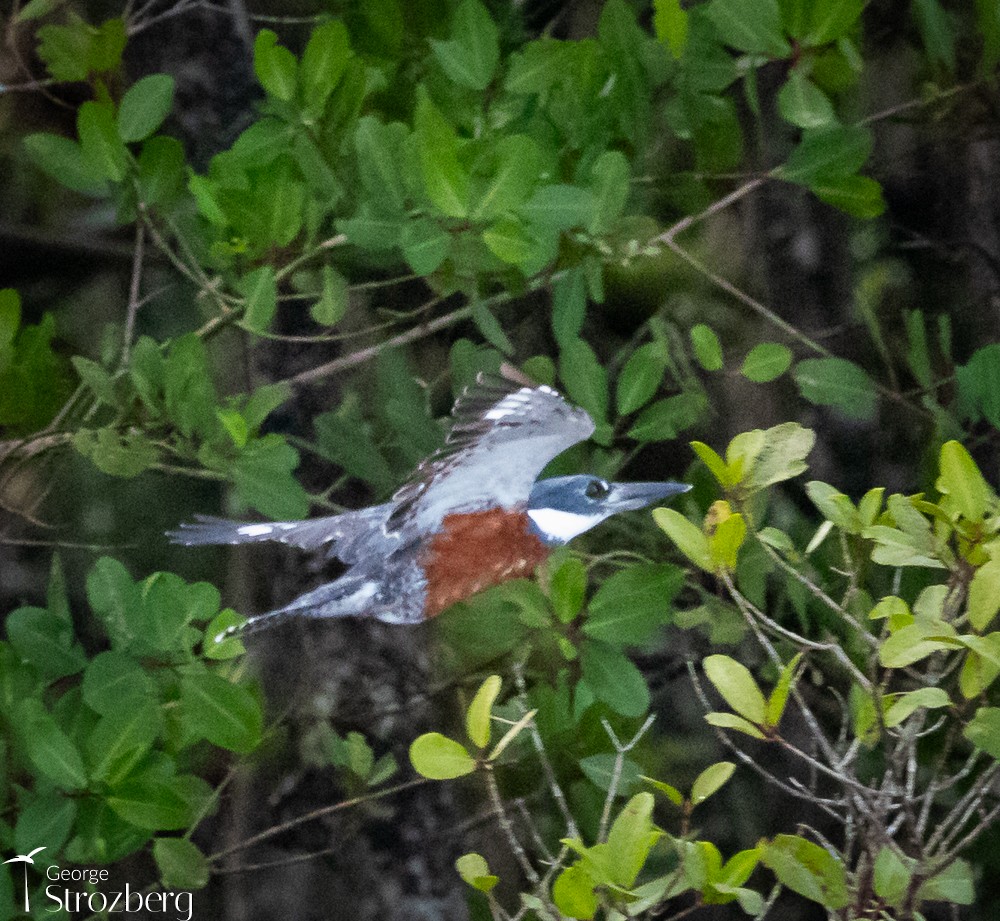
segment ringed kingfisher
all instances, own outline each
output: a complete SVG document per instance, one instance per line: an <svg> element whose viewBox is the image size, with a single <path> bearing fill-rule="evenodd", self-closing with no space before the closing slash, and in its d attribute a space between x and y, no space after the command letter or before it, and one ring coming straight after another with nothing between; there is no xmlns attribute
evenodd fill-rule
<svg viewBox="0 0 1000 921"><path fill-rule="evenodd" d="M591 416L548 386L534 384L508 365L501 376L479 375L474 385L465 389L454 405L452 426L443 446L418 466L407 483L386 503L341 514L299 521L252 523L203 516L167 534L173 542L186 545L231 544L273 541L323 553L324 559L338 559L350 568L339 578L306 593L284 607L249 619L239 630L250 632L291 616L326 617L369 616L392 624L415 624L488 587L530 574L553 550L618 512L639 509L690 489L688 484L673 482L610 483L590 474L537 479L545 466L564 450L588 438L596 428Z"/></svg>

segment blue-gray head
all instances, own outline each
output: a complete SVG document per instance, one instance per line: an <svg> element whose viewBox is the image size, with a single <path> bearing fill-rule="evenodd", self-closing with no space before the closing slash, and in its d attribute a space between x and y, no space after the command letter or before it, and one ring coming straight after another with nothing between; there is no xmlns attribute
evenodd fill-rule
<svg viewBox="0 0 1000 921"><path fill-rule="evenodd" d="M531 491L527 513L542 540L548 545L561 545L595 526L607 518L620 512L639 509L689 490L691 485L671 481L659 482L613 483L591 475L569 475L536 481Z"/></svg>

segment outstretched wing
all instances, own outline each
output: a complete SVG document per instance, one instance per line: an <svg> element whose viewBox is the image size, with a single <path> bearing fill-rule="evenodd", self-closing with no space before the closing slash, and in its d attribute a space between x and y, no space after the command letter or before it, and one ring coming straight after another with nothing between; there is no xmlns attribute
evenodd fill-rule
<svg viewBox="0 0 1000 921"><path fill-rule="evenodd" d="M550 387L479 375L477 382L460 396L453 409L453 424L444 447L420 464L408 483L395 494L386 528L391 532L414 526L419 534L437 530L446 514L458 511L497 507L510 508L526 505L534 482L551 459L593 434L595 424L585 410L570 405L562 396Z"/></svg>
<svg viewBox="0 0 1000 921"><path fill-rule="evenodd" d="M346 563L355 563L368 552L373 538L384 537L383 524L391 509L389 505L381 505L337 515L300 521L278 522L248 522L196 515L196 523L184 523L167 535L174 543L188 545L238 544L265 541L275 541L309 550L326 549L328 558L336 557Z"/></svg>

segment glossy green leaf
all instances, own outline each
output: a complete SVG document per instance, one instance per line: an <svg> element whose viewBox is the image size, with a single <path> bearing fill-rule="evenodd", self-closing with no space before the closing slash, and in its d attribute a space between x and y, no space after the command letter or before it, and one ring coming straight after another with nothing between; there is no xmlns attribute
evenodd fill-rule
<svg viewBox="0 0 1000 921"><path fill-rule="evenodd" d="M628 415L642 408L655 394L661 385L667 365L663 347L660 343L652 342L641 346L632 353L618 378L616 386L616 398L618 413L622 415Z"/></svg>
<svg viewBox="0 0 1000 921"><path fill-rule="evenodd" d="M956 859L940 872L926 880L916 892L916 901L943 901L961 905L972 905L975 901L975 890L972 867L966 860Z"/></svg>
<svg viewBox="0 0 1000 921"><path fill-rule="evenodd" d="M667 797L674 805L681 806L684 801L684 795L675 787L666 783L643 775L642 780L650 784Z"/></svg>
<svg viewBox="0 0 1000 921"><path fill-rule="evenodd" d="M778 108L781 115L786 121L798 127L808 129L822 127L836 121L833 106L828 96L800 70L793 69L784 85L778 94Z"/></svg>
<svg viewBox="0 0 1000 921"><path fill-rule="evenodd" d="M936 709L950 706L950 699L944 689L937 687L924 687L900 695L894 700L884 715L884 721L887 728L891 728L899 725L919 709Z"/></svg>
<svg viewBox="0 0 1000 921"><path fill-rule="evenodd" d="M415 273L419 275L430 275L439 267L448 254L451 243L451 236L437 222L428 218L416 218L404 223L401 239L401 245L404 256Z"/></svg>
<svg viewBox="0 0 1000 921"><path fill-rule="evenodd" d="M87 778L82 757L76 745L59 727L54 718L37 699L27 698L20 703L15 712L15 727L20 736L25 752L37 771L60 788L68 790L79 790L87 784Z"/></svg>
<svg viewBox="0 0 1000 921"><path fill-rule="evenodd" d="M93 780L113 785L122 782L149 752L160 731L163 717L159 708L150 698L144 701L138 701L129 707L112 710L102 716L88 736L85 743L88 771Z"/></svg>
<svg viewBox="0 0 1000 921"><path fill-rule="evenodd" d="M716 654L706 658L703 663L705 674L729 706L737 713L755 724L765 724L767 708L765 698L749 670L739 662L727 656Z"/></svg>
<svg viewBox="0 0 1000 921"><path fill-rule="evenodd" d="M457 84L475 90L483 90L490 83L499 60L499 38L498 31L487 9L477 0L464 0L455 12L450 40L444 41L432 39L430 43L437 61L451 80Z"/></svg>
<svg viewBox="0 0 1000 921"><path fill-rule="evenodd" d="M466 730L471 741L480 749L485 748L490 741L492 708L501 688L501 679L499 675L491 675L482 683L468 708L466 715Z"/></svg>
<svg viewBox="0 0 1000 921"><path fill-rule="evenodd" d="M610 858L612 878L615 884L627 889L631 889L646 861L652 847L663 833L654 826L652 820L654 797L649 791L636 794L626 803L613 822L608 834L607 842Z"/></svg>
<svg viewBox="0 0 1000 921"><path fill-rule="evenodd" d="M630 171L629 162L621 151L606 151L598 157L591 170L591 190L595 199L594 215L588 227L588 231L593 234L605 232L611 228L623 212L629 195Z"/></svg>
<svg viewBox="0 0 1000 921"><path fill-rule="evenodd" d="M564 557L553 566L550 562L548 583L551 603L558 620L563 623L569 623L580 613L585 598L588 580L586 567L578 557L569 555ZM554 561L555 557L549 559Z"/></svg>
<svg viewBox="0 0 1000 921"><path fill-rule="evenodd" d="M653 26L657 39L666 45L675 59L681 59L687 42L688 26L688 13L681 5L679 0L654 0Z"/></svg>
<svg viewBox="0 0 1000 921"><path fill-rule="evenodd" d="M22 607L9 614L6 619L7 638L20 660L31 665L43 680L50 682L81 672L86 663L86 656L81 646L74 641L72 626L62 618L46 609L33 607Z"/></svg>
<svg viewBox="0 0 1000 921"><path fill-rule="evenodd" d="M706 572L714 572L715 564L709 549L708 539L702 530L674 509L656 508L652 514L656 523L671 539L689 560Z"/></svg>
<svg viewBox="0 0 1000 921"><path fill-rule="evenodd" d="M940 454L940 474L936 483L938 491L950 497L961 516L971 521L980 521L996 502L996 496L983 477L978 467L966 449L958 441L948 441L942 446Z"/></svg>
<svg viewBox="0 0 1000 921"><path fill-rule="evenodd" d="M303 52L298 77L301 82L304 102L314 116L320 115L327 100L336 88L346 68L351 55L349 35L343 21L333 20L319 25L314 28Z"/></svg>
<svg viewBox="0 0 1000 921"><path fill-rule="evenodd" d="M540 227L563 231L587 227L594 221L597 214L597 201L592 191L583 187L565 184L553 184L539 187L526 202L520 207L519 212L530 222Z"/></svg>
<svg viewBox="0 0 1000 921"><path fill-rule="evenodd" d="M499 881L499 877L490 873L489 867L485 859L480 854L472 852L462 855L455 862L455 866L461 878L470 886L482 892L490 892Z"/></svg>
<svg viewBox="0 0 1000 921"><path fill-rule="evenodd" d="M743 717L733 713L723 712L711 712L705 715L705 721L711 725L721 728L735 730L758 739L766 738L764 732L756 725Z"/></svg>
<svg viewBox="0 0 1000 921"><path fill-rule="evenodd" d="M281 436L272 433L260 438L252 440L240 454L232 469L233 482L242 501L257 508L266 517L281 520L290 520L304 518L308 512L309 498L302 486L293 478L292 472L299 464L299 454Z"/></svg>
<svg viewBox="0 0 1000 921"><path fill-rule="evenodd" d="M872 135L868 128L857 126L831 126L804 131L800 143L791 153L786 162L774 172L782 178L809 186L821 180L825 181L855 175L867 160L872 146Z"/></svg>
<svg viewBox="0 0 1000 921"><path fill-rule="evenodd" d="M723 43L741 51L766 55L776 58L783 58L791 54L791 49L783 34L778 0L712 0L706 7L706 13L713 23Z"/></svg>
<svg viewBox="0 0 1000 921"><path fill-rule="evenodd" d="M320 325L328 327L336 325L346 314L349 304L349 286L346 278L334 268L327 264L321 269L322 289L320 298L310 306L310 314L313 320Z"/></svg>
<svg viewBox="0 0 1000 921"><path fill-rule="evenodd" d="M912 877L912 871L900 858L892 847L886 845L881 848L875 860L873 881L875 893L891 905L899 907L902 903L909 888Z"/></svg>
<svg viewBox="0 0 1000 921"><path fill-rule="evenodd" d="M169 889L197 890L203 888L208 883L210 868L206 857L194 843L186 838L157 838L153 844L153 856L156 863L162 885Z"/></svg>
<svg viewBox="0 0 1000 921"><path fill-rule="evenodd" d="M622 716L637 717L646 713L650 704L649 688L639 669L618 649L611 645L588 639L580 648L580 659L583 677L595 696Z"/></svg>
<svg viewBox="0 0 1000 921"><path fill-rule="evenodd" d="M798 363L794 371L794 378L803 397L814 404L834 407L850 418L861 420L870 420L874 417L878 407L878 395L870 378L859 366L848 360L836 357L829 358L807 359Z"/></svg>
<svg viewBox="0 0 1000 921"><path fill-rule="evenodd" d="M354 144L361 181L369 195L372 206L380 213L396 215L402 213L406 198L406 191L400 166L398 145L406 139L407 131L404 126L395 124L385 125L373 116L367 115L359 119L354 137Z"/></svg>
<svg viewBox="0 0 1000 921"><path fill-rule="evenodd" d="M256 269L244 276L239 285L246 300L243 324L249 331L264 332L269 328L277 310L277 284L274 269L268 265Z"/></svg>
<svg viewBox="0 0 1000 921"><path fill-rule="evenodd" d="M826 203L860 219L870 219L880 216L886 209L886 203L883 196L881 186L876 180L863 176L842 176L844 177L820 178L809 183L809 187L818 198Z"/></svg>
<svg viewBox="0 0 1000 921"><path fill-rule="evenodd" d="M174 776L167 779L144 777L127 781L114 788L107 799L107 803L114 812L131 824L143 829L153 830L177 830L185 828L193 821L201 804L194 797L195 793L201 794L204 781L195 777Z"/></svg>
<svg viewBox="0 0 1000 921"><path fill-rule="evenodd" d="M690 796L691 803L696 806L715 793L730 779L736 768L735 762L722 761L711 765L700 773L692 785Z"/></svg>
<svg viewBox="0 0 1000 921"><path fill-rule="evenodd" d="M766 725L774 727L778 726L784 713L787 701L798 675L798 667L802 657L801 651L793 657L782 669L779 679L768 698L765 715Z"/></svg>
<svg viewBox="0 0 1000 921"><path fill-rule="evenodd" d="M721 345L717 336L711 328L704 324L697 324L690 330L690 336L696 357L700 365L707 371L717 371L723 368L723 357Z"/></svg>
<svg viewBox="0 0 1000 921"><path fill-rule="evenodd" d="M459 743L439 733L434 732L421 735L411 745L409 755L413 767L420 775L433 780L444 780L453 779L470 773L475 770L475 762L464 747Z"/></svg>
<svg viewBox="0 0 1000 921"><path fill-rule="evenodd" d="M92 171L102 178L114 182L120 182L126 177L129 161L128 151L119 135L114 114L110 104L87 101L82 104L77 115L77 127L83 156Z"/></svg>
<svg viewBox="0 0 1000 921"><path fill-rule="evenodd" d="M552 900L561 913L570 918L586 921L593 918L597 910L598 904L594 881L580 866L574 865L563 869L556 878L552 888Z"/></svg>
<svg viewBox="0 0 1000 921"><path fill-rule="evenodd" d="M709 550L717 570L736 570L738 551L742 546L745 539L747 530L745 521L742 515L737 513L728 516L718 523L714 531L708 539Z"/></svg>
<svg viewBox="0 0 1000 921"><path fill-rule="evenodd" d="M559 373L568 395L573 401L583 407L598 424L607 419L609 400L607 374L590 345L582 339L577 338L563 343L560 349Z"/></svg>
<svg viewBox="0 0 1000 921"><path fill-rule="evenodd" d="M915 623L901 628L888 637L879 650L879 660L886 668L902 668L915 663L936 652L951 649L954 645L935 638L944 633L944 625L920 623Z"/></svg>
<svg viewBox="0 0 1000 921"><path fill-rule="evenodd" d="M63 846L68 838L77 814L77 801L54 790L49 789L44 791L37 791L20 799L19 810L16 820L13 845L19 854L28 854L37 847L39 841L46 841L46 849L56 852Z"/></svg>
<svg viewBox="0 0 1000 921"><path fill-rule="evenodd" d="M149 675L134 658L113 650L98 653L88 664L84 672L82 686L83 698L87 705L97 713L107 714L121 708L132 709L153 700L154 686Z"/></svg>
<svg viewBox="0 0 1000 921"><path fill-rule="evenodd" d="M67 138L47 133L36 133L26 137L24 141L25 150L36 165L52 178L69 188L80 193L92 196L100 196L106 194L108 189L103 167L94 164L84 155L82 147L77 143Z"/></svg>
<svg viewBox="0 0 1000 921"><path fill-rule="evenodd" d="M786 372L791 365L792 357L791 349L778 343L765 342L757 345L748 353L741 368L741 373L748 379L757 383L764 383L772 381Z"/></svg>
<svg viewBox="0 0 1000 921"><path fill-rule="evenodd" d="M477 220L492 219L515 209L527 200L537 181L541 160L540 151L537 142L527 135L514 134L503 137L497 145L495 167L477 200L472 212L472 217Z"/></svg>
<svg viewBox="0 0 1000 921"><path fill-rule="evenodd" d="M267 93L284 102L290 102L295 94L298 66L298 62L292 52L278 44L278 37L272 30L264 29L259 32L254 42L254 71L261 85Z"/></svg>
<svg viewBox="0 0 1000 921"><path fill-rule="evenodd" d="M263 725L263 712L258 698L247 689L210 672L194 671L184 675L181 684L181 720L188 731L220 747L241 753L251 752L260 743Z"/></svg>
<svg viewBox="0 0 1000 921"><path fill-rule="evenodd" d="M160 127L172 108L174 92L174 79L167 74L152 74L141 79L131 86L122 99L118 113L117 122L119 135L124 142L135 142L143 140L151 135Z"/></svg>
<svg viewBox="0 0 1000 921"><path fill-rule="evenodd" d="M987 562L975 572L969 586L967 605L969 620L974 629L981 632L986 628L1000 610L1000 560L993 559Z"/></svg>
<svg viewBox="0 0 1000 921"><path fill-rule="evenodd" d="M663 626L670 622L671 602L683 586L684 576L683 570L670 564L638 563L614 574L603 582L590 602L588 615L582 629L585 635L615 645L642 644L651 640Z"/></svg>
<svg viewBox="0 0 1000 921"><path fill-rule="evenodd" d="M762 862L772 870L780 882L790 889L834 911L844 908L849 902L844 865L839 860L819 845L798 836L778 835L765 847Z"/></svg>
<svg viewBox="0 0 1000 921"><path fill-rule="evenodd" d="M418 95L414 118L416 133L417 147L426 194L432 203L447 217L462 218L467 215L469 204L469 177L458 157L458 139L454 128L444 117L425 92Z"/></svg>

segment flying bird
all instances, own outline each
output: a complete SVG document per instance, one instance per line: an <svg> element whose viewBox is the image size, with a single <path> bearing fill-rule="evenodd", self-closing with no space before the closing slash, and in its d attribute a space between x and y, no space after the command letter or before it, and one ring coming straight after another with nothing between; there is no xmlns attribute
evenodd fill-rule
<svg viewBox="0 0 1000 921"><path fill-rule="evenodd" d="M534 384L514 369L504 365L502 376L482 375L455 401L452 424L444 446L419 465L407 483L386 503L337 515L299 521L250 523L202 516L168 534L173 542L186 545L238 544L271 540L324 554L325 559L338 559L350 568L339 578L306 593L284 607L249 619L240 629L249 632L295 615L320 618L364 616L395 624L417 624L488 587L532 574L553 550L619 512L639 509L688 490L690 485L674 482L613 483L588 474L537 479L545 466L566 449L589 438L596 427L591 417L548 386Z"/></svg>

